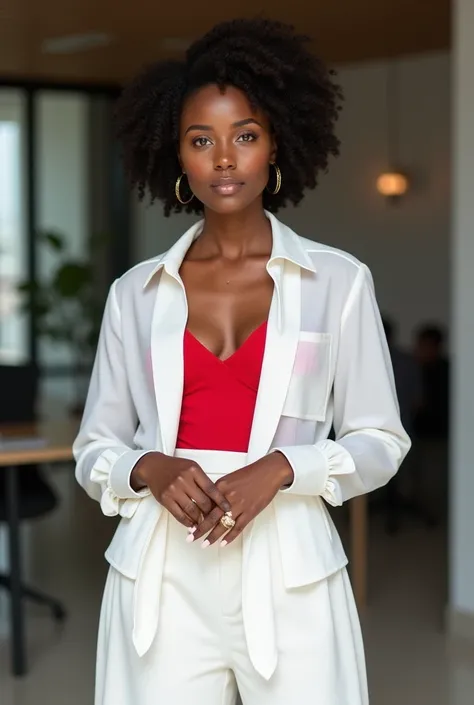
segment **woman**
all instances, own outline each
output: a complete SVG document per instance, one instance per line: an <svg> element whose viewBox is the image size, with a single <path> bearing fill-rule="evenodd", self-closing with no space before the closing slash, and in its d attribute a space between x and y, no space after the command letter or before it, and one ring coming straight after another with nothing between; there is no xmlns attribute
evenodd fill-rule
<svg viewBox="0 0 474 705"><path fill-rule="evenodd" d="M205 215L167 253L134 267L111 286L82 426L75 444L78 481L107 514L123 517L106 555L111 566L104 594L99 633L96 705L232 704L238 688L244 705L282 705L312 702L324 705L362 705L368 701L362 641L343 548L323 501L335 505L385 484L397 470L410 445L400 422L389 357L368 269L351 256L297 236L270 214L289 202L298 203L339 148L334 129L342 97L330 74L290 28L273 22L240 20L220 25L191 47L183 63L160 63L147 70L125 90L118 107L119 134L132 184L164 202L165 213L184 210ZM333 426L336 440L327 440Z"/></svg>

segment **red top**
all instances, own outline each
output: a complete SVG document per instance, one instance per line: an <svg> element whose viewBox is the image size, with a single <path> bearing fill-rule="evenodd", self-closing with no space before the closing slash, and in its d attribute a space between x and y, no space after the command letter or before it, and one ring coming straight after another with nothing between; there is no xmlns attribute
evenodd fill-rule
<svg viewBox="0 0 474 705"><path fill-rule="evenodd" d="M219 450L226 451L247 452L248 448L264 353L267 326L265 322L252 333L234 354L222 361L212 353L186 329L184 337L184 382L182 406L176 446L182 449Z"/></svg>

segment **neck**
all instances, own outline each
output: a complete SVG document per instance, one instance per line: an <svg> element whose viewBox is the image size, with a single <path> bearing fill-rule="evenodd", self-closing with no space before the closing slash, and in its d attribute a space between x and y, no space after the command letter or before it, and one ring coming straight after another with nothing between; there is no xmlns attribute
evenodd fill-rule
<svg viewBox="0 0 474 705"><path fill-rule="evenodd" d="M213 254L231 259L238 259L246 256L258 254L266 254L270 255L272 247L272 239L271 226L260 203L256 203L242 211L230 214L221 214L210 211L206 211L203 231L199 239L200 246L206 249L206 253Z"/></svg>

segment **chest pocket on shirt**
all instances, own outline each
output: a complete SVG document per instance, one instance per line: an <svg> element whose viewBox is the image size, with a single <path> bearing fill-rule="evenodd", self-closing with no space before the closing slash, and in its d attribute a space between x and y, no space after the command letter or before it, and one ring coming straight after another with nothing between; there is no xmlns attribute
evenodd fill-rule
<svg viewBox="0 0 474 705"><path fill-rule="evenodd" d="M299 338L294 366L283 410L283 415L306 420L321 421L325 419L330 389L331 349L332 334L301 331Z"/></svg>

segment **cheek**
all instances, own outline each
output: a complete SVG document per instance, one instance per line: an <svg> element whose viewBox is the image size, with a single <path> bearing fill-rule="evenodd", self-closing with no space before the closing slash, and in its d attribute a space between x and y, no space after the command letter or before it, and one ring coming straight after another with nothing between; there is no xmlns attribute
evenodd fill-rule
<svg viewBox="0 0 474 705"><path fill-rule="evenodd" d="M198 153L187 150L186 152L182 153L181 160L183 169L191 180L200 180L207 177L211 168L212 170L212 162L208 156L203 152Z"/></svg>
<svg viewBox="0 0 474 705"><path fill-rule="evenodd" d="M249 174L253 174L257 178L268 178L269 170L269 165L271 158L269 150L265 149L249 149L242 152L238 163L239 167L245 169Z"/></svg>

